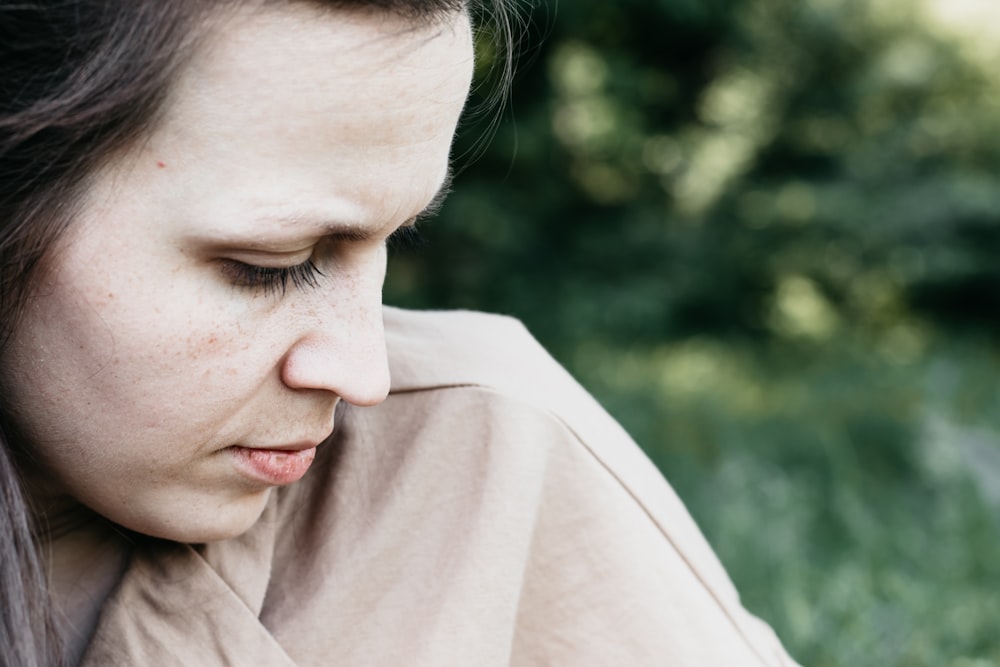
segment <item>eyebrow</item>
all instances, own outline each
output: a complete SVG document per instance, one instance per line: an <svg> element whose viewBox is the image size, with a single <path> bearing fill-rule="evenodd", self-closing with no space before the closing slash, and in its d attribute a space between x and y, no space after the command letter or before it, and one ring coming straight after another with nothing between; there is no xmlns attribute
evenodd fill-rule
<svg viewBox="0 0 1000 667"><path fill-rule="evenodd" d="M315 236L336 241L352 243L361 243L373 241L382 235L384 229L373 229L369 226L343 222L317 221L313 216L292 214L287 216L269 217L260 220L261 223L280 222L290 225L310 225ZM416 226L420 221L433 217L439 212L452 189L453 179L453 170L449 163L444 177L436 192L423 210L400 225L399 229ZM241 248L252 251L271 252L273 242L258 238L249 238L229 237L224 245L236 244Z"/></svg>
<svg viewBox="0 0 1000 667"><path fill-rule="evenodd" d="M419 222L435 216L441 209L445 201L452 190L453 180L453 171L451 165L449 164L442 182L428 204L420 212L403 223L399 228L414 227ZM321 233L326 238L352 242L363 242L373 240L378 234L369 228L347 224L333 223L322 226Z"/></svg>

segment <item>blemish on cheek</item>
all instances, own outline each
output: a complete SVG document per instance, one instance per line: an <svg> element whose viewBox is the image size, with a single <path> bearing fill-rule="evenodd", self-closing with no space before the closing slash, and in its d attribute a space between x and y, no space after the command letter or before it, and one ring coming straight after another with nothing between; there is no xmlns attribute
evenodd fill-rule
<svg viewBox="0 0 1000 667"><path fill-rule="evenodd" d="M167 166L164 160L157 160L156 164L158 168L164 168Z"/></svg>

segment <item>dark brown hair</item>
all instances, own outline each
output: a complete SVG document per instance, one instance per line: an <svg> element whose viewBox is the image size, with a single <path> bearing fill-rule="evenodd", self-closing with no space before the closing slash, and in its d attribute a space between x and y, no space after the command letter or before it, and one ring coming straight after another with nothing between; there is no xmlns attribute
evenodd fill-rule
<svg viewBox="0 0 1000 667"><path fill-rule="evenodd" d="M208 16L253 0L49 0L34 2L0 0L0 369L7 341L15 330L34 281L43 269L47 252L72 219L76 200L98 165L148 134L176 73L193 50ZM9 666L40 667L62 664L46 586L45 568L32 515L18 476L18 460L29 454L17 449L10 422L5 418L8 396L0 395L0 634L0 661ZM431 21L469 8L490 17L503 41L507 33L507 0L484 0L482 6L470 8L468 0L311 0L311 4L337 9L366 8L398 14L415 21ZM279 5L277 0L258 1L254 4Z"/></svg>

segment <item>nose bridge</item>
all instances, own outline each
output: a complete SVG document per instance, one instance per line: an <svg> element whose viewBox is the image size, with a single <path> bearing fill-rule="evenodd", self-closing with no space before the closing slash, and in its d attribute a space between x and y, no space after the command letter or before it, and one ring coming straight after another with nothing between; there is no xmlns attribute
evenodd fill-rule
<svg viewBox="0 0 1000 667"><path fill-rule="evenodd" d="M285 357L281 377L287 386L297 389L318 389L334 393L347 402L358 405L373 405L384 399L389 390L389 375L381 303L381 276L357 275L346 280L341 284L318 289L310 293L300 318L298 337Z"/></svg>

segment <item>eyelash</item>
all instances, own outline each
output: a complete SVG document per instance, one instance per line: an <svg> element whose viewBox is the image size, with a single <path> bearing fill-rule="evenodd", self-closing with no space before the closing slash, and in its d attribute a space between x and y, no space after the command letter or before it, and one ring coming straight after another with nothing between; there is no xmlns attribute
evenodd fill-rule
<svg viewBox="0 0 1000 667"><path fill-rule="evenodd" d="M326 276L313 262L311 258L300 264L288 267L265 267L228 259L224 264L226 274L235 286L261 291L266 295L279 294L283 296L287 290L289 282L297 289L315 288L319 287L319 278ZM386 245L394 249L417 247L423 245L424 239L414 225L407 225L396 230L387 238Z"/></svg>
<svg viewBox="0 0 1000 667"><path fill-rule="evenodd" d="M290 281L294 287L301 289L319 287L319 278L325 276L315 265L311 258L302 263L288 267L264 267L245 263L229 259L224 265L228 277L236 286L260 291L267 295L277 294L284 295Z"/></svg>
<svg viewBox="0 0 1000 667"><path fill-rule="evenodd" d="M396 229L388 238L386 243L387 247L393 250L400 249L408 249L422 246L426 241L415 224L411 224Z"/></svg>

